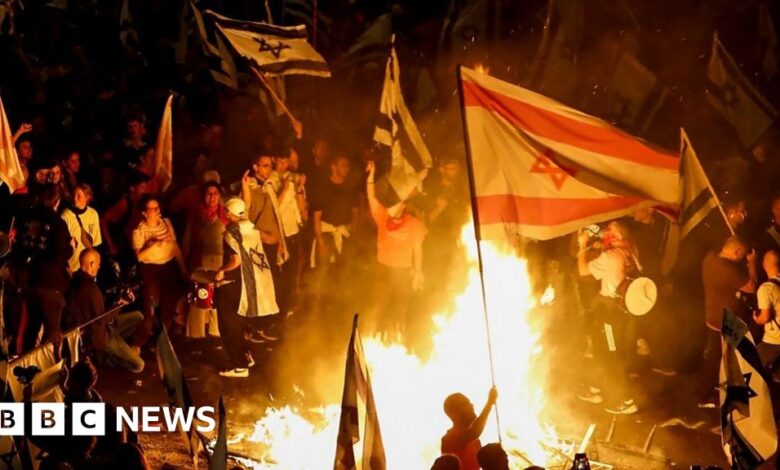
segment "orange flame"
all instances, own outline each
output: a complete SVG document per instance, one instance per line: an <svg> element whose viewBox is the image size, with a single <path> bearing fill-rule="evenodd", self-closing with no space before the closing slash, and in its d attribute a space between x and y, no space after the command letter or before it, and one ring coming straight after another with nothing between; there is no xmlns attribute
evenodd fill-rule
<svg viewBox="0 0 780 470"><path fill-rule="evenodd" d="M389 469L427 469L438 455L441 437L451 425L442 411L442 403L448 394L458 391L471 398L477 407L484 403L490 384L479 273L476 263L476 248L472 228L466 226L462 237L470 262L467 288L454 299L454 312L434 317L433 352L425 362L399 344L386 344L373 337L363 341L370 372L387 460ZM558 438L553 427L545 423L541 417L546 395L545 372L548 368L539 342L541 325L533 326L531 312L539 303L532 297L526 261L504 252L491 244L483 244L483 252L497 386L499 391L498 407L502 423L502 441L510 456L510 468L525 468L531 462L537 465L561 464L559 457L546 450L552 448L573 456L573 445ZM254 469L304 470L328 468L334 457L340 405L332 404L317 410L307 410L306 416L316 415L318 423L314 424L303 417L304 413L290 407L267 409L264 417L255 423L255 431L249 441L260 443L267 453ZM490 424L482 435L482 442L498 442L496 427ZM551 301L555 293L548 289L544 301ZM355 448L356 455L362 455L359 442Z"/></svg>
<svg viewBox="0 0 780 470"><path fill-rule="evenodd" d="M485 66L481 63L477 63L474 68L477 72L483 75L489 75L489 71L490 71L489 67Z"/></svg>

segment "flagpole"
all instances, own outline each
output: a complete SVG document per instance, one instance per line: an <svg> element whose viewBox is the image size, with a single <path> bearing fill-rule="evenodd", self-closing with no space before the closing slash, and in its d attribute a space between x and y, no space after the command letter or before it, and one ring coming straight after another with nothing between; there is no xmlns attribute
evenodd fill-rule
<svg viewBox="0 0 780 470"><path fill-rule="evenodd" d="M96 317L76 327L69 330L62 335L63 339L77 330L84 328L104 318L116 313L129 304L129 303L123 301L111 309ZM9 362L10 365L54 343L53 339L43 343L31 350L27 351L23 354Z"/></svg>
<svg viewBox="0 0 780 470"><path fill-rule="evenodd" d="M254 67L250 67L251 69L263 84L272 98L288 117L290 119L291 123L295 124L299 122L292 114L283 101L276 93L261 72L260 72Z"/></svg>
<svg viewBox="0 0 780 470"><path fill-rule="evenodd" d="M472 157L470 147L470 142L465 112L465 105L462 82L461 66L457 66L457 78L464 138L466 150L466 160L467 164L474 232L477 248L477 253L484 320L485 324L486 335L492 386L496 387L492 340L488 311L485 281L484 278L484 265L480 242L481 238L481 232L479 215L477 203L476 190ZM494 403L497 430L498 432L499 445L502 441L500 421L497 403Z"/></svg>
<svg viewBox="0 0 780 470"><path fill-rule="evenodd" d="M269 5L269 0L265 0L265 8L268 21L269 24L274 24L273 18L271 12L270 3Z"/></svg>

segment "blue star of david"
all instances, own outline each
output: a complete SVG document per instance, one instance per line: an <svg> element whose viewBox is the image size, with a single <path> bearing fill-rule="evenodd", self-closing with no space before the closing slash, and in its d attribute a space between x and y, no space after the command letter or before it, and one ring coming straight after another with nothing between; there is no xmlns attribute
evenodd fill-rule
<svg viewBox="0 0 780 470"><path fill-rule="evenodd" d="M273 54L275 58L279 58L283 49L291 49L291 46L285 44L280 41L279 40L275 46L269 42L264 38L253 38L253 40L259 44L258 52L269 52Z"/></svg>
<svg viewBox="0 0 780 470"><path fill-rule="evenodd" d="M267 269L271 269L267 261L264 253L261 253L251 248L250 252L250 256L252 263L256 265L261 271Z"/></svg>
<svg viewBox="0 0 780 470"><path fill-rule="evenodd" d="M751 398L757 397L757 393L750 387L750 381L753 373L747 373L743 375L744 381L744 385L727 385L726 390L725 406L748 405Z"/></svg>

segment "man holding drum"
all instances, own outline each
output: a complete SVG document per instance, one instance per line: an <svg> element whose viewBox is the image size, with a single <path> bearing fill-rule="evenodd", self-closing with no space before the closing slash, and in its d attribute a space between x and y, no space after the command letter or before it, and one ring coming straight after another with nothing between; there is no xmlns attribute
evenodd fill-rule
<svg viewBox="0 0 780 470"><path fill-rule="evenodd" d="M626 389L628 376L626 367L635 350L629 331L629 316L624 309L619 293L619 288L631 273L640 269L635 252L629 240L628 231L624 224L618 221L611 221L603 232L599 256L588 261L587 252L591 245L591 236L587 230L581 232L578 236L577 266L579 274L584 277L591 276L600 282L599 293L594 300L593 309L596 324L600 329L600 335L594 339L595 378L611 389L611 402L605 411L614 414L635 414L639 409ZM589 390L577 395L581 400L597 404L603 402L601 387L590 386Z"/></svg>

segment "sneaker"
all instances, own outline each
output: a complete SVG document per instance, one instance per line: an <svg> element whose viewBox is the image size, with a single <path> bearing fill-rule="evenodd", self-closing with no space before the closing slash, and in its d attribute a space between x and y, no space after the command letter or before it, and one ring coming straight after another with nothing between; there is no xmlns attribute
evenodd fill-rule
<svg viewBox="0 0 780 470"><path fill-rule="evenodd" d="M619 414L628 415L637 413L639 411L637 406L633 400L629 399L619 403L615 406L605 408L605 412L606 411L611 414Z"/></svg>
<svg viewBox="0 0 780 470"><path fill-rule="evenodd" d="M600 389L591 386L588 390L577 394L577 397L581 400L586 402L595 404L599 404L603 402L603 398L600 393Z"/></svg>
<svg viewBox="0 0 780 470"><path fill-rule="evenodd" d="M234 378L244 378L248 377L249 373L248 368L236 368L224 370L219 372L219 375L223 377Z"/></svg>

